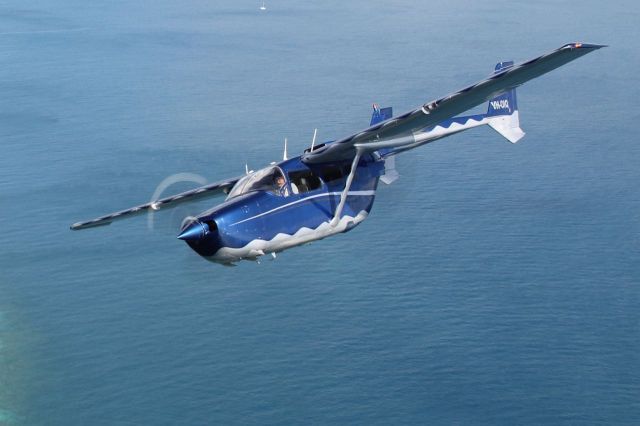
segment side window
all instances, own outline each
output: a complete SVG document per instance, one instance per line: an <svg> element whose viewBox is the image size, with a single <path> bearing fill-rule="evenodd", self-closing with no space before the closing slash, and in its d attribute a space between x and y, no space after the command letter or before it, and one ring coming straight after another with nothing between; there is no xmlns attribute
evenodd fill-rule
<svg viewBox="0 0 640 426"><path fill-rule="evenodd" d="M292 192L297 193L302 193L315 190L321 187L321 183L320 179L309 170L303 170L301 171L295 171L289 172L289 177L291 184Z"/></svg>
<svg viewBox="0 0 640 426"><path fill-rule="evenodd" d="M350 165L327 165L320 170L320 174L323 180L328 183L339 179L343 178L349 174L350 170Z"/></svg>

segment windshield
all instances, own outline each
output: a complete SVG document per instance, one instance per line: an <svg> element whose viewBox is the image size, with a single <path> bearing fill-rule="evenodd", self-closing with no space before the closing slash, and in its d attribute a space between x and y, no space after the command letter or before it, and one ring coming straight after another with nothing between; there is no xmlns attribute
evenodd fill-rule
<svg viewBox="0 0 640 426"><path fill-rule="evenodd" d="M286 195L286 184L283 173L279 168L274 166L263 169L244 177L238 181L228 195L227 200L249 192L258 191L270 191L277 195Z"/></svg>

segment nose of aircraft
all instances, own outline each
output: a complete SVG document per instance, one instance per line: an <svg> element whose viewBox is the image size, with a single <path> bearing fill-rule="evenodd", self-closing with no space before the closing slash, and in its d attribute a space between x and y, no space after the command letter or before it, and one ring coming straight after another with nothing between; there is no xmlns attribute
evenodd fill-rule
<svg viewBox="0 0 640 426"><path fill-rule="evenodd" d="M203 257L208 258L215 255L223 244L218 233L218 226L215 220L211 217L205 217L193 218L186 219L188 220L182 228L177 238L186 242L190 248Z"/></svg>
<svg viewBox="0 0 640 426"><path fill-rule="evenodd" d="M209 227L208 225L197 220L195 220L185 226L177 237L179 239L189 242L195 242L199 240L206 235L209 231Z"/></svg>

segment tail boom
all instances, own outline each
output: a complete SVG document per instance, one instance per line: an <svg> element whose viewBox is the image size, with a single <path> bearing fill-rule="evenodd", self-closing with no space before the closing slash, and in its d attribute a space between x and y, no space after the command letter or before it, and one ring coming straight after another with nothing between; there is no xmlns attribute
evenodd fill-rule
<svg viewBox="0 0 640 426"><path fill-rule="evenodd" d="M526 133L520 128L516 94L515 89L510 89L498 95L489 101L486 114L481 114L455 117L423 130L408 137L408 144L403 144L396 139L383 143L370 143L369 146L379 144L381 149L379 152L381 156L385 157L405 151L466 130L485 125L489 126L513 144L518 142ZM513 60L496 63L494 74L498 74L513 66ZM374 115L376 108L374 106Z"/></svg>
<svg viewBox="0 0 640 426"><path fill-rule="evenodd" d="M400 153L457 133L485 125L489 126L505 138L512 143L518 142L525 134L519 126L519 116L518 111L514 111L511 115L506 115L490 116L483 114L456 117L445 121L435 126L409 136L385 141L367 143L367 147L376 149L382 157L386 157Z"/></svg>

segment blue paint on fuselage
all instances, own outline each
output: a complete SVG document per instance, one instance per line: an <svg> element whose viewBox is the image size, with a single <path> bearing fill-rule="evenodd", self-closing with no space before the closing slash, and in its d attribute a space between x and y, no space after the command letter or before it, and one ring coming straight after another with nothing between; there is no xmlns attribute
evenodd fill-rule
<svg viewBox="0 0 640 426"><path fill-rule="evenodd" d="M213 256L221 247L234 248L241 248L257 239L269 241L279 234L293 235L302 228L316 229L324 222L328 222L332 220L344 189L351 161L338 162L327 164L306 164L300 156L269 166L279 168L285 175L289 195L285 196L272 191L254 191L228 199L223 203L199 215L197 220L207 224L210 231L200 240L186 242L199 254L206 257ZM380 176L384 174L384 159L403 150L395 148L385 148L377 151L375 155L369 154L361 158L341 217L348 216L354 217L362 211L370 212ZM315 189L297 194L293 193L289 173L309 171L320 178L321 185ZM455 123L464 125L470 120L479 121L486 118L486 114L454 117L422 130L428 132L439 126L448 129ZM334 145L337 141L329 141L315 146L314 151L322 151ZM325 173L328 168L344 171L338 177ZM348 227L344 232L352 229Z"/></svg>
<svg viewBox="0 0 640 426"><path fill-rule="evenodd" d="M197 220L208 225L210 231L200 240L186 242L199 254L206 257L213 256L221 247L234 248L241 248L257 239L268 241L280 234L293 235L302 228L315 229L323 223L331 221L339 203L351 162L309 165L302 162L299 156L282 162L275 165L284 172L289 195L281 195L273 191L262 190L250 192L228 199L223 203L199 215ZM370 212L374 200L379 178L384 172L384 162L371 156L365 156L360 161L341 216L355 216L362 211ZM297 194L293 193L289 174L296 172L310 172L319 178L320 184L318 188ZM342 169L342 174L338 176L329 172Z"/></svg>

